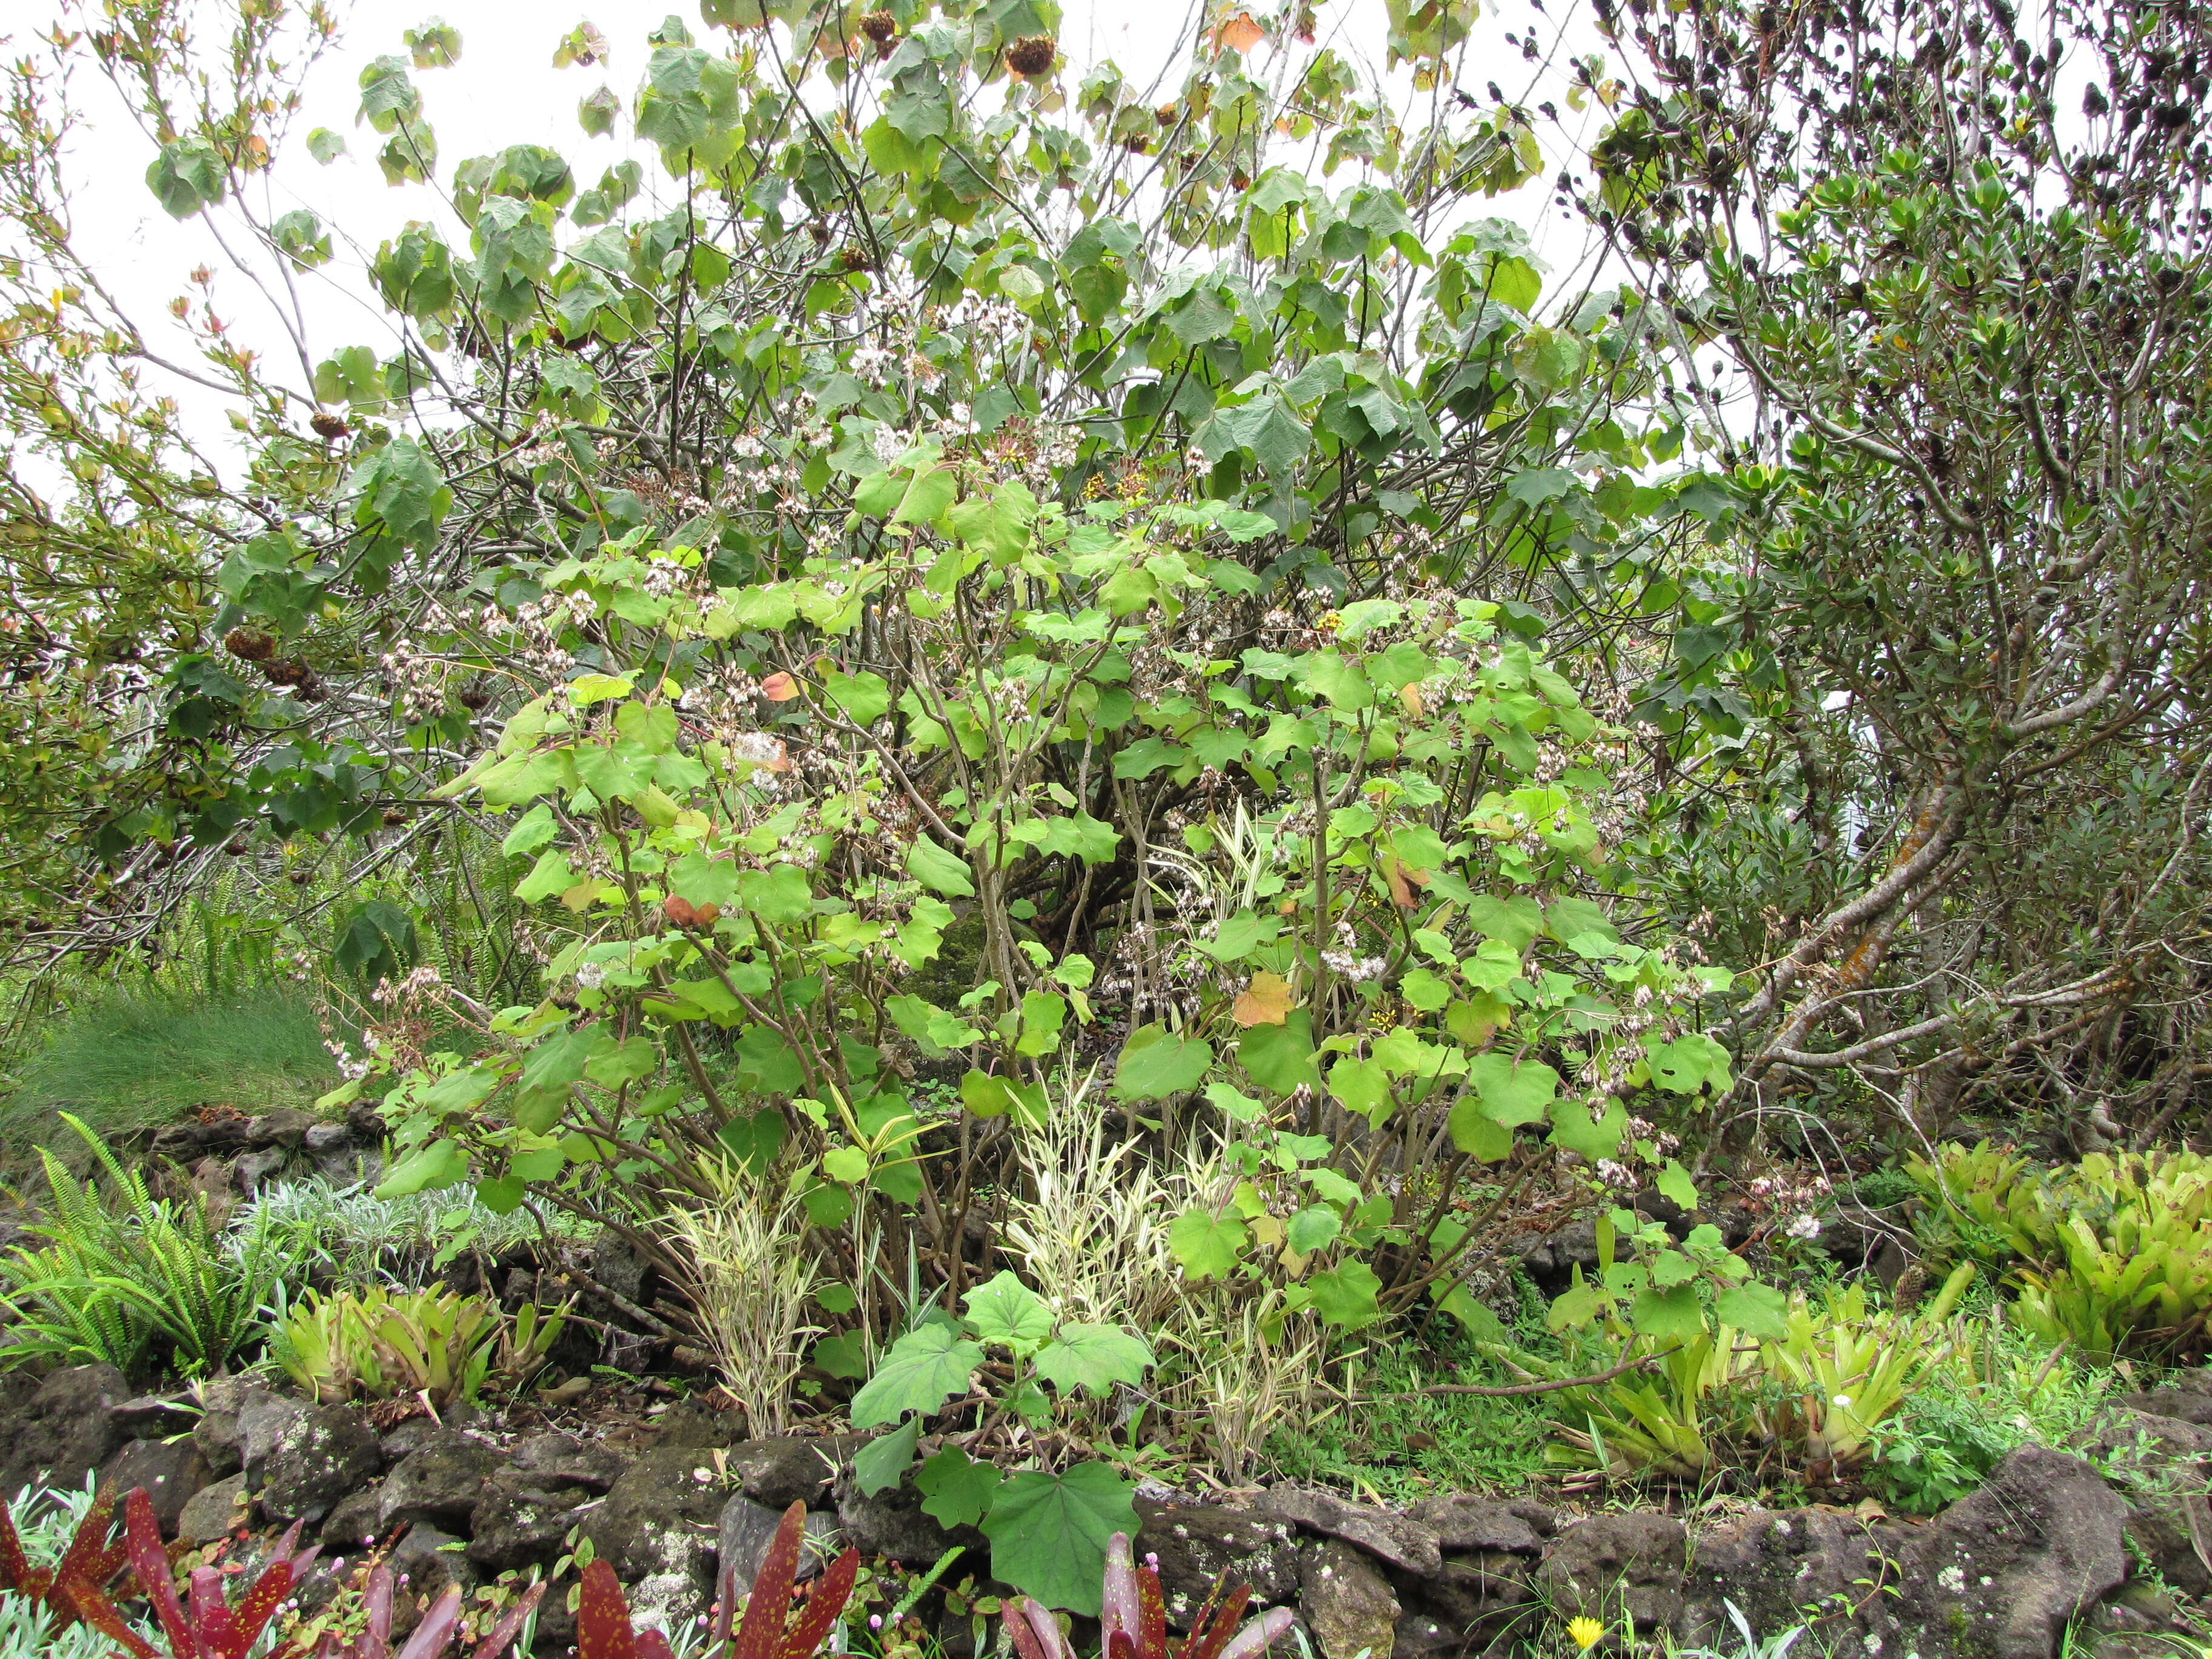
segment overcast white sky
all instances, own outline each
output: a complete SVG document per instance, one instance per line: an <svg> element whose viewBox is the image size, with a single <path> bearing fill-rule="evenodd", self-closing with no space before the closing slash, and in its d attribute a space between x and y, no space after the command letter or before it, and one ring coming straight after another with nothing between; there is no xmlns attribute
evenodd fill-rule
<svg viewBox="0 0 2212 1659"><path fill-rule="evenodd" d="M627 112L612 138L587 138L575 120L577 100L605 82L629 104L649 52L644 38L672 9L666 0L362 0L349 9L337 0L345 32L311 73L305 108L272 171L258 178L271 215L301 205L313 209L341 237L337 258L305 284L312 359L356 343L391 350L393 338L361 270L361 258L409 220L437 216L436 204L420 185L387 187L373 158L381 139L355 120L360 70L377 55L404 52L401 33L436 15L459 29L464 48L454 67L413 72L438 141L441 176L460 160L527 141L559 149L586 185L606 166L635 152L657 179L653 154L629 138ZM143 181L151 148L100 81L86 73L73 93L81 121L68 142L80 246L147 332L167 349L187 351L165 309L197 264L214 267L213 302L234 338L263 352L287 381L297 381L296 357L269 303L231 268L206 223L170 220ZM1146 83L1175 58L1193 17L1188 0L1069 0L1060 34L1070 88L1087 68L1109 57L1138 84ZM1548 55L1573 0L1547 17L1528 0L1508 0L1481 23L1465 81L1476 99L1493 78L1514 98L1558 97L1562 78L1540 73L1504 36L1534 28ZM1327 0L1317 8L1324 35L1346 56L1379 72L1384 56L1384 0ZM1525 223L1554 264L1571 264L1583 246L1580 224L1562 220L1542 185L1480 208ZM58 0L0 0L0 51L21 52L54 18ZM612 44L612 62L599 67L551 67L559 37L588 18ZM196 434L218 440L223 423L211 395L177 387ZM350 153L325 167L306 154L306 135L319 125L345 135ZM1554 174L1571 146L1567 132L1541 127ZM704 45L724 38L700 24L695 0L675 9ZM1584 53L1601 44L1577 15L1567 44ZM210 0L208 21L220 30L222 0Z"/></svg>

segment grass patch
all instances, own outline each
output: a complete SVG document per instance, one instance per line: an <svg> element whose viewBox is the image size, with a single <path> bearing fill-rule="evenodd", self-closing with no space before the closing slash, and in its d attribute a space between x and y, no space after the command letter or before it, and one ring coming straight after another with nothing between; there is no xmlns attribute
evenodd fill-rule
<svg viewBox="0 0 2212 1659"><path fill-rule="evenodd" d="M50 1022L45 1039L17 1065L0 1110L0 1139L19 1148L53 1139L57 1112L71 1112L107 1139L167 1121L197 1106L221 1101L250 1113L278 1105L304 1105L338 1081L313 1007L305 994L274 985L206 996L143 987L106 987L88 992Z"/></svg>
<svg viewBox="0 0 2212 1659"><path fill-rule="evenodd" d="M1360 1406L1325 1411L1306 1424L1278 1431L1267 1443L1266 1459L1279 1474L1297 1482L1346 1488L1370 1497L1402 1502L1448 1492L1520 1490L1547 1474L1541 1453L1551 1431L1542 1403L1524 1399L1417 1394L1432 1383L1490 1380L1488 1366L1456 1364L1436 1354L1383 1352L1359 1364L1356 1381Z"/></svg>

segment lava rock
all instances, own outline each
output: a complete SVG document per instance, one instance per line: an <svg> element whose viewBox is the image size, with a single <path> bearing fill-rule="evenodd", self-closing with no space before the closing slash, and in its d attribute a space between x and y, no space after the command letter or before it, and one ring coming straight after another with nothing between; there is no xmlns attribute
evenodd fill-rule
<svg viewBox="0 0 2212 1659"><path fill-rule="evenodd" d="M2148 1415L2174 1419L2203 1427L2212 1427L2212 1394L2203 1388L2166 1384L2148 1391L2117 1395L2110 1397L2110 1406Z"/></svg>
<svg viewBox="0 0 2212 1659"><path fill-rule="evenodd" d="M577 1486L595 1495L607 1492L628 1466L628 1460L606 1446L565 1434L548 1432L516 1443L508 1455L513 1469L536 1479L544 1487Z"/></svg>
<svg viewBox="0 0 2212 1659"><path fill-rule="evenodd" d="M301 1147L307 1133L319 1123L312 1113L298 1109L279 1107L251 1120L247 1125L246 1145L254 1151L276 1148L293 1151Z"/></svg>
<svg viewBox="0 0 2212 1659"><path fill-rule="evenodd" d="M770 1509L741 1494L728 1499L720 1516L717 1534L717 1584L734 1577L736 1588L741 1595L753 1583L781 1524L785 1511ZM803 1518L798 1576L801 1581L813 1577L823 1569L823 1553L838 1529L837 1516L831 1511L808 1511Z"/></svg>
<svg viewBox="0 0 2212 1659"><path fill-rule="evenodd" d="M582 1522L582 1533L624 1583L634 1583L650 1576L674 1574L695 1578L702 1592L711 1588L711 1558L720 1515L735 1483L716 1474L710 1462L689 1449L654 1446L639 1455Z"/></svg>
<svg viewBox="0 0 2212 1659"><path fill-rule="evenodd" d="M497 1450L462 1433L445 1430L426 1442L392 1468L383 1482L379 1514L380 1528L386 1532L402 1524L428 1522L447 1529L466 1526L483 1494L485 1483L506 1461Z"/></svg>
<svg viewBox="0 0 2212 1659"><path fill-rule="evenodd" d="M811 1510L826 1504L839 1471L867 1438L862 1435L843 1435L819 1437L784 1437L744 1440L730 1448L726 1462L737 1473L746 1497L778 1513L793 1502L804 1503Z"/></svg>
<svg viewBox="0 0 2212 1659"><path fill-rule="evenodd" d="M134 1396L121 1372L112 1365L99 1363L57 1370L46 1376L0 1430L0 1490L10 1494L30 1484L62 1487L82 1487L88 1475L106 1463L131 1436L116 1417L116 1408Z"/></svg>
<svg viewBox="0 0 2212 1659"><path fill-rule="evenodd" d="M371 1546L381 1534L380 1516L382 1482L379 1482L347 1495L333 1506L317 1535L326 1549L343 1553L357 1551Z"/></svg>
<svg viewBox="0 0 2212 1659"><path fill-rule="evenodd" d="M1540 1570L1540 1578L1554 1609L1564 1617L1591 1616L1610 1623L1626 1615L1638 1631L1672 1630L1683 1615L1687 1538L1681 1522L1666 1516L1623 1513L1593 1516L1564 1529Z"/></svg>
<svg viewBox="0 0 2212 1659"><path fill-rule="evenodd" d="M1353 1504L1326 1492L1279 1486L1269 1491L1260 1502L1262 1511L1326 1537L1334 1537L1357 1545L1398 1571L1417 1576L1432 1575L1441 1569L1438 1534L1431 1528L1411 1517Z"/></svg>
<svg viewBox="0 0 2212 1659"><path fill-rule="evenodd" d="M904 1482L872 1496L862 1494L849 1472L842 1475L834 1488L836 1511L847 1541L866 1557L884 1557L906 1563L931 1563L956 1543L980 1543L980 1535L966 1527L950 1532L921 1510L921 1496Z"/></svg>
<svg viewBox="0 0 2212 1659"><path fill-rule="evenodd" d="M1909 1628L1960 1659L2047 1659L2057 1651L2068 1624L2127 1578L2124 1538L2129 1507L2082 1458L2032 1443L2008 1454L1981 1488L1954 1504L1914 1540L1907 1558L1899 1615Z"/></svg>
<svg viewBox="0 0 2212 1659"><path fill-rule="evenodd" d="M1410 1507L1406 1517L1433 1532L1442 1551L1540 1554L1545 1540L1555 1530L1551 1512L1528 1501L1503 1502L1471 1494L1456 1494L1425 1500Z"/></svg>
<svg viewBox="0 0 2212 1659"><path fill-rule="evenodd" d="M127 1442L102 1466L101 1484L120 1493L142 1486L148 1492L154 1515L165 1537L176 1537L180 1514L188 1501L210 1483L212 1477L205 1458L188 1436L168 1440L134 1439Z"/></svg>
<svg viewBox="0 0 2212 1659"><path fill-rule="evenodd" d="M740 1420L734 1412L715 1409L694 1398L676 1402L656 1420L654 1443L664 1447L702 1451L726 1449L737 1443L740 1435Z"/></svg>
<svg viewBox="0 0 2212 1659"><path fill-rule="evenodd" d="M281 1147L270 1147L264 1150L246 1152L239 1156L231 1165L231 1183L240 1194L250 1197L282 1174L289 1155Z"/></svg>
<svg viewBox="0 0 2212 1659"><path fill-rule="evenodd" d="M461 1541L432 1526L419 1523L410 1528L394 1545L386 1562L397 1577L391 1635L395 1640L412 1632L432 1605L450 1588L458 1586L465 1593L477 1585L479 1576L464 1553Z"/></svg>
<svg viewBox="0 0 2212 1659"><path fill-rule="evenodd" d="M1140 1525L1133 1547L1138 1558L1156 1557L1169 1622L1177 1629L1188 1629L1192 1618L1225 1576L1228 1584L1249 1583L1255 1609L1292 1603L1300 1588L1299 1547L1290 1520L1267 1512L1206 1504L1164 1504L1141 1498L1135 1501Z"/></svg>
<svg viewBox="0 0 2212 1659"><path fill-rule="evenodd" d="M580 1510L592 1497L582 1486L550 1485L544 1478L510 1466L497 1470L485 1481L468 1521L471 1540L467 1552L471 1561L494 1573L552 1561L560 1555L568 1531L577 1523Z"/></svg>
<svg viewBox="0 0 2212 1659"><path fill-rule="evenodd" d="M1298 1612L1325 1659L1358 1659L1363 1651L1372 1659L1393 1659L1401 1607L1382 1571L1358 1547L1331 1536L1304 1550Z"/></svg>
<svg viewBox="0 0 2212 1659"><path fill-rule="evenodd" d="M191 1433L200 1415L186 1398L145 1395L115 1406L112 1413L118 1426L136 1439L164 1438L173 1435Z"/></svg>
<svg viewBox="0 0 2212 1659"><path fill-rule="evenodd" d="M1758 1635L1771 1639L1798 1624L1808 1625L1808 1642L1838 1653L1884 1650L1897 1635L1886 1616L1887 1598L1872 1590L1896 1583L1895 1560L1906 1536L1900 1528L1875 1525L1855 1516L1826 1510L1752 1512L1723 1520L1699 1534L1693 1571L1686 1583L1683 1635L1688 1643L1723 1650L1740 1644L1728 1604L1735 1604Z"/></svg>
<svg viewBox="0 0 2212 1659"><path fill-rule="evenodd" d="M244 1377L233 1376L213 1379L202 1389L201 1415L193 1430L193 1438L216 1477L225 1477L243 1468L244 1453L240 1417L248 1406L276 1397L264 1383Z"/></svg>
<svg viewBox="0 0 2212 1659"><path fill-rule="evenodd" d="M174 1530L176 1540L194 1546L210 1543L227 1536L235 1527L245 1523L249 1505L244 1474L239 1473L202 1487L181 1505Z"/></svg>
<svg viewBox="0 0 2212 1659"><path fill-rule="evenodd" d="M352 1405L313 1406L272 1396L249 1403L239 1416L246 1476L265 1515L276 1522L321 1522L343 1498L363 1486L383 1468L376 1434L364 1414Z"/></svg>

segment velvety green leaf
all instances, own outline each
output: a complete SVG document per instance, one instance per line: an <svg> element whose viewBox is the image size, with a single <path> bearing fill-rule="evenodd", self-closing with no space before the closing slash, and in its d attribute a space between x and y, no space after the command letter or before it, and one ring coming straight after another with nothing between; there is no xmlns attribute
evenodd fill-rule
<svg viewBox="0 0 2212 1659"><path fill-rule="evenodd" d="M1628 1127L1626 1109L1618 1099L1611 1101L1602 1118L1595 1123L1581 1101L1563 1096L1552 1101L1548 1109L1554 1127L1548 1138L1550 1143L1571 1150L1594 1162L1617 1158Z"/></svg>
<svg viewBox="0 0 2212 1659"><path fill-rule="evenodd" d="M874 1375L851 1401L850 1419L856 1430L891 1423L908 1411L926 1415L935 1412L946 1400L967 1393L969 1376L983 1362L984 1351L978 1344L962 1339L948 1325L930 1322L899 1338L884 1354Z"/></svg>
<svg viewBox="0 0 2212 1659"><path fill-rule="evenodd" d="M891 702L889 684L880 675L866 671L853 676L833 671L823 676L823 686L830 698L856 722L863 726L871 725L888 711Z"/></svg>
<svg viewBox="0 0 2212 1659"><path fill-rule="evenodd" d="M992 1279L968 1293L963 1304L971 1332L983 1344L1004 1346L1024 1357L1033 1352L1052 1334L1053 1317L1044 1303L1009 1270L1003 1270Z"/></svg>
<svg viewBox="0 0 2212 1659"><path fill-rule="evenodd" d="M1301 1255L1309 1255L1325 1247L1337 1237L1341 1229L1342 1218L1336 1208L1326 1206L1313 1206L1299 1211L1290 1218L1285 1230L1285 1240L1290 1249Z"/></svg>
<svg viewBox="0 0 2212 1659"><path fill-rule="evenodd" d="M972 897L976 893L967 861L925 836L917 837L909 848L906 862L908 872L934 891L952 896Z"/></svg>
<svg viewBox="0 0 2212 1659"><path fill-rule="evenodd" d="M921 1508L945 1528L978 1525L991 1510L1002 1476L994 1465L972 1460L963 1449L951 1445L924 1461L915 1483L923 1499Z"/></svg>
<svg viewBox="0 0 2212 1659"><path fill-rule="evenodd" d="M1762 1283L1750 1282L1730 1286L1717 1296L1714 1311L1722 1322L1747 1335L1760 1340L1778 1341L1786 1340L1789 1334L1787 1323L1788 1299L1779 1289Z"/></svg>
<svg viewBox="0 0 2212 1659"><path fill-rule="evenodd" d="M1382 1286L1380 1279L1364 1261L1346 1261L1307 1280L1316 1310L1328 1325L1349 1330L1358 1328L1381 1316L1377 1298Z"/></svg>
<svg viewBox="0 0 2212 1659"><path fill-rule="evenodd" d="M1220 1217L1202 1207L1192 1207L1178 1216L1170 1227L1168 1239L1171 1255L1193 1279L1225 1278L1234 1268L1248 1242L1249 1235L1243 1222L1232 1216Z"/></svg>
<svg viewBox="0 0 2212 1659"><path fill-rule="evenodd" d="M1561 1079L1553 1068L1540 1062L1516 1060L1499 1054L1487 1053L1474 1056L1468 1061L1468 1082L1481 1101L1484 1113L1499 1124L1510 1127L1542 1121L1558 1092Z"/></svg>
<svg viewBox="0 0 2212 1659"><path fill-rule="evenodd" d="M1136 1384L1155 1361L1152 1351L1144 1341L1119 1327L1108 1324L1075 1322L1061 1326L1054 1339L1037 1352L1035 1363L1037 1373L1065 1395L1079 1389L1096 1398L1105 1398L1116 1383Z"/></svg>
<svg viewBox="0 0 2212 1659"><path fill-rule="evenodd" d="M1000 1486L981 1528L992 1542L992 1573L1046 1606L1096 1618L1100 1611L1107 1545L1115 1532L1134 1535L1138 1528L1133 1487L1103 1463L1086 1462L1057 1476L1034 1470L1014 1474Z"/></svg>
<svg viewBox="0 0 2212 1659"><path fill-rule="evenodd" d="M1214 1054L1208 1042L1168 1033L1157 1025L1142 1028L1133 1035L1121 1054L1114 1085L1115 1092L1124 1100L1146 1101L1164 1099L1199 1087L1212 1066Z"/></svg>
<svg viewBox="0 0 2212 1659"><path fill-rule="evenodd" d="M886 1434L878 1436L854 1455L853 1466L856 1486L864 1496L872 1498L897 1486L914 1462L920 1431L920 1419L912 1416Z"/></svg>

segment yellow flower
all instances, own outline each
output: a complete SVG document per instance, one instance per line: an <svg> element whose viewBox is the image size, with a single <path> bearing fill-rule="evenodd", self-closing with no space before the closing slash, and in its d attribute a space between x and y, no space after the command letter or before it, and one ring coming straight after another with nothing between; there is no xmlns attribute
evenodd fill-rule
<svg viewBox="0 0 2212 1659"><path fill-rule="evenodd" d="M1605 1626L1601 1621L1587 1616L1579 1616L1569 1620L1566 1632L1580 1650L1587 1650L1595 1645L1604 1635Z"/></svg>

